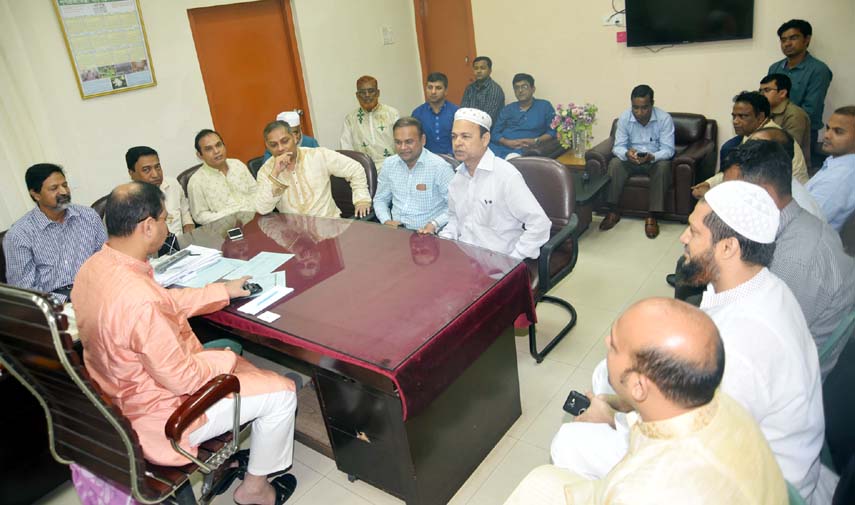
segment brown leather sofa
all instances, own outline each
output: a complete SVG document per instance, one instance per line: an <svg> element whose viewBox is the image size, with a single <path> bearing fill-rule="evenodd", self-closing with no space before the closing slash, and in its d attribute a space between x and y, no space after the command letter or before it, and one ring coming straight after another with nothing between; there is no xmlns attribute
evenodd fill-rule
<svg viewBox="0 0 855 505"><path fill-rule="evenodd" d="M700 114L671 112L675 127L675 142L676 152L672 164L672 183L665 197L663 218L682 222L686 222L697 201L691 195L691 186L708 178L715 173L717 162L717 122ZM619 204L619 211L624 215L647 216L649 207L649 178L646 174L630 175L625 185ZM586 152L586 170L593 175L607 174L609 161L613 158L612 149L614 145L617 119L614 119L609 138Z"/></svg>
<svg viewBox="0 0 855 505"><path fill-rule="evenodd" d="M557 138L552 138L529 148L523 152L523 156L527 157L536 156L538 157L557 158L568 150L562 146Z"/></svg>

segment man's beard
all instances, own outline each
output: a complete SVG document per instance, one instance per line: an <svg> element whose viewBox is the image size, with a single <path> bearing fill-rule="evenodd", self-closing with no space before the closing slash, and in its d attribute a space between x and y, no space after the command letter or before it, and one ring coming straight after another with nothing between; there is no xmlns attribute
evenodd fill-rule
<svg viewBox="0 0 855 505"><path fill-rule="evenodd" d="M703 286L715 280L718 276L718 268L715 262L712 249L710 248L694 259L684 255L684 260L677 273L677 277L682 284L693 286Z"/></svg>
<svg viewBox="0 0 855 505"><path fill-rule="evenodd" d="M56 200L56 205L55 209L59 211L63 211L67 209L71 203L71 199L70 195L59 195Z"/></svg>

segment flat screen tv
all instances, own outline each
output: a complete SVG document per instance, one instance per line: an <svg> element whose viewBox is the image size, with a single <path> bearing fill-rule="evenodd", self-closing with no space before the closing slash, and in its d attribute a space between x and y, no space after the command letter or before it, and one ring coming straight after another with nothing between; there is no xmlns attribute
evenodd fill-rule
<svg viewBox="0 0 855 505"><path fill-rule="evenodd" d="M742 39L750 39L753 34L754 0L625 0L627 35L627 45L631 47Z"/></svg>

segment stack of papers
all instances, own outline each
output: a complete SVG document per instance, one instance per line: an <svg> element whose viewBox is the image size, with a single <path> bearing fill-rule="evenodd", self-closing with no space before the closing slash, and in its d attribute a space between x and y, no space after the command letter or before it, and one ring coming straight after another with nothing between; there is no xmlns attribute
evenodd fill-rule
<svg viewBox="0 0 855 505"><path fill-rule="evenodd" d="M218 262L222 257L221 252L214 249L191 245L184 250L188 250L190 254L173 264L166 270L160 273L155 273L155 280L161 285L166 287L176 284L181 284L185 281L194 278L198 272ZM150 260L150 263L154 269L160 264L169 260L169 256L164 256L160 258Z"/></svg>

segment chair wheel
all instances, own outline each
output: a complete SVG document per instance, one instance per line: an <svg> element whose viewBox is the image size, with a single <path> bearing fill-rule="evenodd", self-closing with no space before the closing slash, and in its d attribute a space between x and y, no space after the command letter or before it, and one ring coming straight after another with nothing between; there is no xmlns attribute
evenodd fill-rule
<svg viewBox="0 0 855 505"><path fill-rule="evenodd" d="M351 483L356 481L357 479L357 477L355 475L349 474L347 476L348 481L351 482Z"/></svg>

